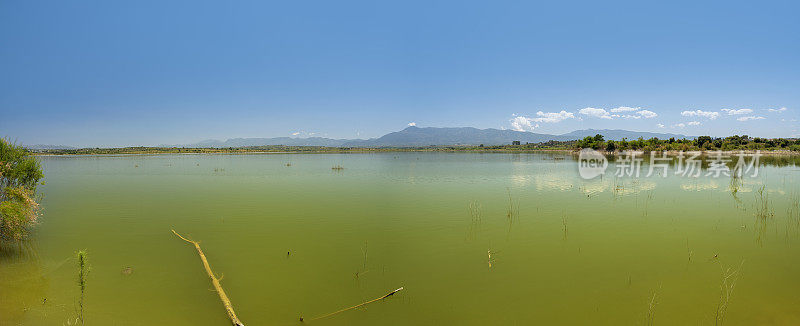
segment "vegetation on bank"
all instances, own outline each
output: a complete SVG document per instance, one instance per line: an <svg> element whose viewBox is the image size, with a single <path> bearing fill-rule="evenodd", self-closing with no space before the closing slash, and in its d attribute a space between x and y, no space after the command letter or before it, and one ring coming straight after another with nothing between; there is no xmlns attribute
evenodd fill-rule
<svg viewBox="0 0 800 326"><path fill-rule="evenodd" d="M374 148L352 147L294 146L286 146L280 145L216 148L156 147L91 148L73 149L58 149L36 150L37 154L64 155L114 155L137 154L169 154L258 153L265 152L330 153L353 152L432 151L533 151L562 150L569 151L590 148L612 152L625 150L658 151L736 151L740 150L783 151L800 152L800 139L792 138L751 138L746 135L742 136L735 135L723 138L716 138L708 136L701 136L694 139L661 139L657 138L629 140L625 139L618 141L610 140L606 141L601 134L575 141L552 141L514 145L463 145L408 147L382 147Z"/></svg>
<svg viewBox="0 0 800 326"><path fill-rule="evenodd" d="M756 150L769 151L791 151L800 152L800 139L776 138L751 138L746 135L740 136L736 135L723 138L715 138L708 136L702 136L692 139L677 139L673 138L667 139L652 138L648 139L639 138L635 140L628 140L624 138L620 141L609 140L605 141L603 136L599 134L593 137L587 137L574 143L574 148L592 148L598 150L614 151L629 150L639 150L647 152L654 151L737 151L741 150L752 151Z"/></svg>
<svg viewBox="0 0 800 326"><path fill-rule="evenodd" d="M40 163L23 147L12 143L5 139L0 139L0 242L4 241L21 240L26 236L29 228L36 223L39 211L39 205L35 197L36 187L43 175Z"/></svg>

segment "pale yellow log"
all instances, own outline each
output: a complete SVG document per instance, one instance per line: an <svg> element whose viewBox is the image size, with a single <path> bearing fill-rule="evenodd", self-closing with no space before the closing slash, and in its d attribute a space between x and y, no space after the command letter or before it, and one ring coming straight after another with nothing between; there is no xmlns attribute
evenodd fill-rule
<svg viewBox="0 0 800 326"><path fill-rule="evenodd" d="M244 326L244 324L239 320L234 311L231 303L225 292L221 286L219 279L215 277L209 264L203 252L200 247L198 242L187 239L183 237L179 234L176 231L172 230L173 233L181 239L194 245L201 259L205 269L212 282L213 285L220 298L233 325L240 326Z"/></svg>

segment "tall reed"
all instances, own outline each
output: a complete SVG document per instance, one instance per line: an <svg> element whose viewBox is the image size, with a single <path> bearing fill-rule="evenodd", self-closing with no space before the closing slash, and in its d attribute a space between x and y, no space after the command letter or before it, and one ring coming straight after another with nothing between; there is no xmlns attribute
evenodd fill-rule
<svg viewBox="0 0 800 326"><path fill-rule="evenodd" d="M519 207L518 203L515 203L512 196L511 189L507 187L508 201L508 205L506 215L509 222L510 223L512 223L517 217L519 213Z"/></svg>
<svg viewBox="0 0 800 326"><path fill-rule="evenodd" d="M800 231L800 196L796 193L791 195L789 207L787 209L787 225L786 232L788 236L793 229L795 232Z"/></svg>
<svg viewBox="0 0 800 326"><path fill-rule="evenodd" d="M741 205L741 200L738 195L738 193L740 189L743 184L743 182L738 174L732 172L731 176L731 180L729 186L729 191L734 200L737 204L737 205Z"/></svg>
<svg viewBox="0 0 800 326"><path fill-rule="evenodd" d="M508 226L507 234L507 238L510 238L511 230L514 223L518 218L519 212L519 204L514 202L510 188L508 188L508 206L506 214Z"/></svg>
<svg viewBox="0 0 800 326"><path fill-rule="evenodd" d="M757 243L762 244L767 232L767 228L770 220L774 217L774 211L769 200L769 196L767 192L765 192L765 186L762 185L757 192L756 201L756 211L755 215L756 219L755 223L756 237Z"/></svg>
<svg viewBox="0 0 800 326"><path fill-rule="evenodd" d="M88 264L88 255L85 249L84 250L80 250L76 253L78 264L78 277L77 281L80 289L80 296L78 302L78 319L82 325L85 324L84 313L84 304L86 285L87 287L88 273L90 272L90 268Z"/></svg>
<svg viewBox="0 0 800 326"><path fill-rule="evenodd" d="M654 290L648 302L648 309L645 318L645 325L651 326L654 325L655 321L655 310L657 303L658 305L657 298L657 292L658 291Z"/></svg>

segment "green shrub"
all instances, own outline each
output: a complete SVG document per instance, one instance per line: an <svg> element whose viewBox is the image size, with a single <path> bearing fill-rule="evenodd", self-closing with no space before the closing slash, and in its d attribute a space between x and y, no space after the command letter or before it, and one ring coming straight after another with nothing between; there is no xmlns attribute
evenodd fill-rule
<svg viewBox="0 0 800 326"><path fill-rule="evenodd" d="M21 146L13 144L5 139L0 139L0 241L19 240L23 239L27 234L28 229L36 223L39 210L39 205L35 198L36 185L43 176L40 164L26 149Z"/></svg>

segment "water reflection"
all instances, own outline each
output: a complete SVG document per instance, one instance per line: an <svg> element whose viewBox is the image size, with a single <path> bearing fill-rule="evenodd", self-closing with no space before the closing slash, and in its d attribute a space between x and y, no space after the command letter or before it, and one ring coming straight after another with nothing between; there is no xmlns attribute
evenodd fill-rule
<svg viewBox="0 0 800 326"><path fill-rule="evenodd" d="M680 188L686 191L698 191L715 190L720 188L719 184L713 180L697 180L699 181L681 183Z"/></svg>
<svg viewBox="0 0 800 326"><path fill-rule="evenodd" d="M575 188L572 182L575 178L575 176L567 176L566 173L560 174L538 174L533 176L532 178L534 181L536 189L540 191L567 191Z"/></svg>
<svg viewBox="0 0 800 326"><path fill-rule="evenodd" d="M530 175L516 174L515 174L511 176L511 182L514 187L518 187L519 188L524 187L530 184L532 179Z"/></svg>
<svg viewBox="0 0 800 326"><path fill-rule="evenodd" d="M604 179L595 179L591 180L585 180L580 188L581 192L588 197L596 196L610 188L610 184L602 180Z"/></svg>
<svg viewBox="0 0 800 326"><path fill-rule="evenodd" d="M477 239L482 225L482 220L483 214L481 205L477 201L473 201L469 204L468 209L470 217L470 225L468 229L467 236L467 240L470 241Z"/></svg>
<svg viewBox="0 0 800 326"><path fill-rule="evenodd" d="M643 192L650 191L654 190L656 187L656 183L652 181L647 180L633 179L617 179L618 183L615 184L614 192L615 196L627 196L636 195Z"/></svg>

